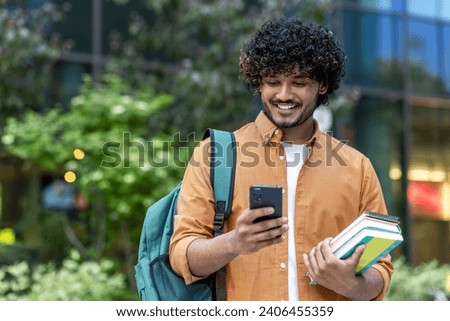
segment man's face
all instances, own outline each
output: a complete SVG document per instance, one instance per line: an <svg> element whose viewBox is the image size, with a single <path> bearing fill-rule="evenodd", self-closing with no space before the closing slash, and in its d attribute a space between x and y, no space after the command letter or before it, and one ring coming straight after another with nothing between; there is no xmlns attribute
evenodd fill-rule
<svg viewBox="0 0 450 321"><path fill-rule="evenodd" d="M302 124L312 116L317 103L318 95L326 93L327 87L307 78L294 74L287 76L280 74L269 77L263 77L260 89L261 97L265 112L268 117L274 124L280 128L289 128L298 126Z"/></svg>

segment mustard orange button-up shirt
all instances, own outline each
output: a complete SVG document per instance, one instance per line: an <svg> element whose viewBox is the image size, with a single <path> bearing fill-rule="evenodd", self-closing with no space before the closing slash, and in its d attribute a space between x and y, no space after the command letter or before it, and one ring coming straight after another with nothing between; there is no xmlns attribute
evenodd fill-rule
<svg viewBox="0 0 450 321"><path fill-rule="evenodd" d="M295 228L295 240L299 294L300 300L346 300L346 298L321 286L310 286L302 256L326 237L334 237L365 210L386 213L386 209L380 185L374 170L368 158L353 148L320 131L316 123L314 135L307 144L309 154L298 176L294 227L290 223L289 228ZM283 199L283 216L287 215L287 166L281 141L283 133L261 112L255 121L246 125L235 132L238 150L232 211L225 225L225 232L235 229L237 217L249 206L249 187L253 184L282 186L284 190ZM196 282L199 278L191 274L187 261L186 250L190 243L197 238L213 238L214 202L210 176L207 141L202 141L194 151L186 171L178 202L178 213L175 220L175 228L170 247L170 258L173 269L189 283ZM288 300L288 241L268 247L250 255L241 255L232 260L226 267L227 300ZM389 254L373 266L384 278L384 289L376 299L382 299L388 287L393 270Z"/></svg>

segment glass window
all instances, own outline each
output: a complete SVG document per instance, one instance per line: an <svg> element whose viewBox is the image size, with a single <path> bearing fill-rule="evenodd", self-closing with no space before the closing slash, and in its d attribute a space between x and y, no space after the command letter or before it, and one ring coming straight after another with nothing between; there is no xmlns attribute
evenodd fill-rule
<svg viewBox="0 0 450 321"><path fill-rule="evenodd" d="M403 7L404 0L346 0L345 3L350 4L358 4L364 7L373 9L384 10L388 10L399 11L403 10L404 5Z"/></svg>
<svg viewBox="0 0 450 321"><path fill-rule="evenodd" d="M361 3L364 6L379 9L390 9L391 7L392 1L390 0L362 0Z"/></svg>
<svg viewBox="0 0 450 321"><path fill-rule="evenodd" d="M400 63L403 51L402 23L399 17L370 13L366 13L347 11L344 15L344 21L345 49L347 56L347 72L346 81L353 84L369 86L379 86L387 88L402 88L402 68Z"/></svg>
<svg viewBox="0 0 450 321"><path fill-rule="evenodd" d="M444 67L442 73L444 80L445 85L446 83L446 94L450 96L450 26L445 26L444 29L444 40L442 43L443 48L442 46L443 53L442 53L444 61Z"/></svg>
<svg viewBox="0 0 450 321"><path fill-rule="evenodd" d="M413 222L413 247L414 255L419 261L437 259L444 262L448 261L449 236L448 232L450 217L450 107L429 107L426 101L414 103L411 107L412 124L411 129L411 142L410 163L407 175L408 181L407 198Z"/></svg>
<svg viewBox="0 0 450 321"><path fill-rule="evenodd" d="M92 1L70 1L70 11L66 14L66 18L61 22L55 25L55 29L61 34L63 39L69 39L73 40L74 44L72 51L77 52L90 53L92 50ZM65 2L65 0L58 0L57 3L61 4Z"/></svg>
<svg viewBox="0 0 450 321"><path fill-rule="evenodd" d="M433 108L416 105L412 105L411 155L410 166L408 173L409 186L408 189L408 199L414 216L424 218L439 219L450 220L450 210L448 201L450 198L450 192L449 188L450 180L449 175L450 169L449 165L450 155L450 109L445 107L439 108Z"/></svg>
<svg viewBox="0 0 450 321"><path fill-rule="evenodd" d="M408 13L419 16L428 17L438 17L439 15L439 10L440 2L437 0L430 0L426 1L422 0L408 0L407 3Z"/></svg>
<svg viewBox="0 0 450 321"><path fill-rule="evenodd" d="M424 17L433 18L440 18L446 20L450 20L450 1L446 0L431 0L427 1L419 0L408 0L408 12L413 15Z"/></svg>
<svg viewBox="0 0 450 321"><path fill-rule="evenodd" d="M441 18L445 20L450 21L450 1L446 0L442 0L441 5L441 11L440 9L441 14Z"/></svg>
<svg viewBox="0 0 450 321"><path fill-rule="evenodd" d="M91 73L90 65L71 62L60 62L55 65L53 84L48 91L49 105L53 105L60 102L64 108L69 108L71 99L78 94L82 83L82 75Z"/></svg>
<svg viewBox="0 0 450 321"><path fill-rule="evenodd" d="M401 216L401 211L399 207L402 195L400 179L401 175L400 156L399 152L402 142L401 131L402 121L401 104L393 102L387 99L363 96L358 102L353 110L352 119L353 123L355 147L370 159L374 167L381 184L385 198L386 204L390 213L397 213Z"/></svg>
<svg viewBox="0 0 450 321"><path fill-rule="evenodd" d="M102 49L105 54L110 50L110 36L109 32L113 31L118 32L127 36L128 32L128 28L130 21L130 16L133 12L137 12L141 15L145 15L149 11L145 5L140 2L132 1L128 1L123 4L118 4L111 1L103 2L103 30L105 33L102 40Z"/></svg>
<svg viewBox="0 0 450 321"><path fill-rule="evenodd" d="M439 58L439 38L438 34L439 30L436 24L417 20L412 20L409 24L409 50L408 55L410 67L410 74L413 92L424 94L442 94L446 91L444 81L440 74L443 67L442 62Z"/></svg>

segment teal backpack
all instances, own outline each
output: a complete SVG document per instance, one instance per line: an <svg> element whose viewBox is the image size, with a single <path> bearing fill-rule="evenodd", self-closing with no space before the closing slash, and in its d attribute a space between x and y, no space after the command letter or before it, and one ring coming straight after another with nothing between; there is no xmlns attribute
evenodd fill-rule
<svg viewBox="0 0 450 321"><path fill-rule="evenodd" d="M185 284L184 279L175 274L170 265L168 256L170 240L173 231L174 217L176 213L178 196L182 183L181 181L171 192L148 208L143 225L140 240L138 254L138 261L135 267L135 277L138 292L141 300L146 301L195 301L226 300L224 268L214 274L205 279L189 285ZM205 134L204 138L211 136L211 155L210 159L211 181L214 190L215 206L215 216L214 220L215 236L223 233L223 225L230 212L234 187L234 177L236 158L234 133L213 129L209 129Z"/></svg>

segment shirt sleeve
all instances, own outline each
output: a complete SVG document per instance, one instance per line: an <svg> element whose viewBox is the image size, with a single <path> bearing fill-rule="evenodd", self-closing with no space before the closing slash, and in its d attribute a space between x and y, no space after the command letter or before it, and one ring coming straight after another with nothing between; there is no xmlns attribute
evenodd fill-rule
<svg viewBox="0 0 450 321"><path fill-rule="evenodd" d="M393 271L393 267L391 261L391 257L388 253L386 256L377 263L372 266L373 269L377 270L380 274L384 282L382 291L375 298L371 299L375 301L379 301L383 300L385 295L388 290L391 278Z"/></svg>
<svg viewBox="0 0 450 321"><path fill-rule="evenodd" d="M209 153L209 139L200 143L195 149L185 172L181 189L178 199L177 212L174 223L174 232L171 238L169 253L171 266L175 272L183 278L188 285L202 278L191 273L187 258L187 250L191 242L199 238L212 238L214 233L213 221L214 219L214 200L210 176Z"/></svg>
<svg viewBox="0 0 450 321"><path fill-rule="evenodd" d="M364 158L363 162L363 166L365 173L364 177L365 177L362 188L360 212L367 210L383 214L387 214L387 210L384 199L382 189L375 171L369 159ZM391 279L393 271L393 266L390 255L388 254L371 267L379 272L384 282L382 291L372 300L383 300L384 297L388 289Z"/></svg>

